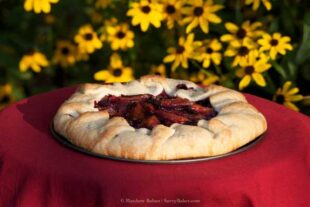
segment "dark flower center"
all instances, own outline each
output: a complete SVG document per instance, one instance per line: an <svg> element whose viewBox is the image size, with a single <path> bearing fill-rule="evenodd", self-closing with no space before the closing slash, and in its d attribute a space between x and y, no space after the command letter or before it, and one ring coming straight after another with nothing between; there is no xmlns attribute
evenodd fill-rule
<svg viewBox="0 0 310 207"><path fill-rule="evenodd" d="M3 99L0 99L1 104L2 103L6 103L5 104L10 102L10 97L8 95L5 95L1 98Z"/></svg>
<svg viewBox="0 0 310 207"><path fill-rule="evenodd" d="M213 49L209 47L208 47L206 52L209 54L212 54L213 53Z"/></svg>
<svg viewBox="0 0 310 207"><path fill-rule="evenodd" d="M243 29L239 29L236 34L236 35L239 39L243 39L246 35L246 31Z"/></svg>
<svg viewBox="0 0 310 207"><path fill-rule="evenodd" d="M156 72L153 74L157 75L161 75L161 73L160 72Z"/></svg>
<svg viewBox="0 0 310 207"><path fill-rule="evenodd" d="M252 66L249 66L245 67L245 73L249 75L251 75L254 71L254 67Z"/></svg>
<svg viewBox="0 0 310 207"><path fill-rule="evenodd" d="M285 101L285 97L282 95L277 95L276 98L275 102L276 101L278 103L283 104Z"/></svg>
<svg viewBox="0 0 310 207"><path fill-rule="evenodd" d="M273 38L270 42L271 45L274 46L278 45L278 40L274 39Z"/></svg>
<svg viewBox="0 0 310 207"><path fill-rule="evenodd" d="M65 47L64 46L61 50L61 53L64 55L68 55L69 53L69 48Z"/></svg>
<svg viewBox="0 0 310 207"><path fill-rule="evenodd" d="M144 13L148 14L151 10L152 9L148 6L143 6L141 9L143 13Z"/></svg>
<svg viewBox="0 0 310 207"><path fill-rule="evenodd" d="M239 51L238 52L238 53L240 56L244 56L248 54L249 53L249 49L247 47L244 46L240 47Z"/></svg>
<svg viewBox="0 0 310 207"><path fill-rule="evenodd" d="M120 30L117 34L117 38L121 39L125 37L125 33L121 31Z"/></svg>
<svg viewBox="0 0 310 207"><path fill-rule="evenodd" d="M201 7L195 7L194 10L194 15L197 16L201 16L203 13L203 8Z"/></svg>
<svg viewBox="0 0 310 207"><path fill-rule="evenodd" d="M114 69L113 72L113 76L117 77L121 76L122 72L122 70L118 68L116 69Z"/></svg>
<svg viewBox="0 0 310 207"><path fill-rule="evenodd" d="M87 33L84 35L84 39L87 40L92 40L93 38L93 34L91 33Z"/></svg>
<svg viewBox="0 0 310 207"><path fill-rule="evenodd" d="M166 10L166 11L168 14L172 14L175 13L176 10L174 6L172 5L167 5Z"/></svg>
<svg viewBox="0 0 310 207"><path fill-rule="evenodd" d="M177 51L175 51L179 54L183 53L185 50L186 49L182 46L178 46Z"/></svg>

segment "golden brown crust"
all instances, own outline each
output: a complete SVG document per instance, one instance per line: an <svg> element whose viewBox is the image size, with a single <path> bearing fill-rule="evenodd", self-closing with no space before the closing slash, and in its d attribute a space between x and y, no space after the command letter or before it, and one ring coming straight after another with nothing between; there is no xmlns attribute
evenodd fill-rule
<svg viewBox="0 0 310 207"><path fill-rule="evenodd" d="M59 109L54 119L54 126L56 131L61 134L75 144L88 150L101 154L125 158L147 160L165 160L213 156L228 153L248 143L264 132L267 128L266 121L263 115L247 102L244 96L239 92L219 86L213 85L203 88L200 87L190 81L169 79L157 76L144 76L139 80L133 81L126 84L116 83L111 85L85 84L80 87ZM169 127L162 125L158 125L151 130L143 128L137 129L131 127L125 119L120 117L109 118L109 114L105 111L98 111L94 106L94 101L98 101L104 96L109 94L118 96L123 95L149 94L156 95L160 94L163 90L170 95L186 98L192 101L197 101L209 97L211 104L219 114L210 120L200 120L196 126L192 126L179 124L174 124ZM176 89L177 84L184 84L196 90L190 90Z"/></svg>

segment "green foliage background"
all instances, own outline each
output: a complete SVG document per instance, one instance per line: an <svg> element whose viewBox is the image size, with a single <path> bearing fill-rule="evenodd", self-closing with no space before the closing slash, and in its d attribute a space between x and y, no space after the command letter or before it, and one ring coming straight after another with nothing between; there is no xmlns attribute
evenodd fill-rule
<svg viewBox="0 0 310 207"><path fill-rule="evenodd" d="M98 32L103 22L92 22L93 11L102 14L103 20L115 17L121 22L130 22L130 18L125 15L128 8L128 1L113 1L114 6L106 9L96 9L92 0L60 0L58 4L52 5L52 14L37 14L23 10L23 1L13 0L0 0L0 85L8 83L13 85L13 96L17 100L39 93L75 84L87 82L94 82L93 74L97 71L107 67L111 50L108 44L104 43L103 49L97 51L91 55L89 60L85 62L79 62L69 68L64 69L56 65L52 65L47 68L43 69L41 73L34 73L30 70L24 73L20 72L18 67L21 57L31 49L37 49L43 53L50 59L52 58L57 40L64 39L72 40L79 27L90 22ZM267 87L263 88L251 86L244 91L263 97L271 99L277 88L281 86L286 80L290 80L300 89L300 93L307 98L299 105L303 113L310 114L309 106L310 70L310 0L275 0L271 1L273 7L270 12L261 6L258 11L252 11L250 6L244 6L241 0L220 0L214 2L224 4L225 8L218 13L224 22L231 21L240 24L245 20L259 21L264 23L266 31L270 33L277 32L291 37L294 50L273 64L273 69L268 72ZM131 27L135 34L135 47L122 55L125 63L133 68L136 78L149 72L150 65L159 65L166 54L166 49L177 41L177 31L168 31L165 25L159 29L151 28L145 33L141 32L139 27ZM222 23L218 25L212 25L210 36L220 37L221 34L227 33ZM234 88L237 84L234 80L228 79L223 85ZM50 17L55 18L54 22L47 21ZM194 65L190 65L190 70L196 70ZM206 35L198 32L198 38ZM220 67L226 68L225 61Z"/></svg>

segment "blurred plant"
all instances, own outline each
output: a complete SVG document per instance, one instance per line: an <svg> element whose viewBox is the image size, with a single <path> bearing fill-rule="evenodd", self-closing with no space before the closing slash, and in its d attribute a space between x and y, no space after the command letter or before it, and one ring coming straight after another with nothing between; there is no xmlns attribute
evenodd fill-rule
<svg viewBox="0 0 310 207"><path fill-rule="evenodd" d="M182 65L183 68L188 68L188 60L191 58L195 59L194 58L199 56L195 50L203 44L199 41L194 41L194 34L190 33L186 38L182 37L179 38L178 45L176 48L172 47L168 48L167 52L170 53L162 60L166 63L173 62L172 69L173 73L175 71L178 66Z"/></svg>
<svg viewBox="0 0 310 207"><path fill-rule="evenodd" d="M151 69L150 74L158 75L161 76L165 77L166 75L166 68L164 64L159 64L161 65L155 66L156 65L151 66Z"/></svg>
<svg viewBox="0 0 310 207"><path fill-rule="evenodd" d="M10 84L7 84L0 86L0 110L5 107L5 106L14 102L14 97L12 95L12 86Z"/></svg>
<svg viewBox="0 0 310 207"><path fill-rule="evenodd" d="M123 66L123 63L120 56L118 54L114 53L111 57L110 61L110 65L108 69L109 70L102 70L95 73L94 76L95 79L100 81L100 80L104 81L108 83L115 82L127 82L134 79L132 71L132 68Z"/></svg>
<svg viewBox="0 0 310 207"><path fill-rule="evenodd" d="M60 0L25 0L24 3L24 9L29 12L33 10L36 13L41 13L41 12L45 13L49 13L51 10L51 5L52 3L56 3Z"/></svg>
<svg viewBox="0 0 310 207"><path fill-rule="evenodd" d="M214 13L222 9L223 7L222 5L218 5L213 3L213 0L191 0L193 1L188 1L189 6L185 7L184 6L181 10L185 17L183 20L184 23L188 24L187 28L186 26L186 33L190 32L199 25L201 29L204 33L208 33L209 31L209 23L213 23L217 24L222 22L221 18Z"/></svg>
<svg viewBox="0 0 310 207"><path fill-rule="evenodd" d="M49 65L49 61L47 59L45 55L40 52L35 51L31 51L22 57L19 64L19 68L21 72L25 72L29 69L32 69L33 71L38 73L41 72L42 67L46 67Z"/></svg>
<svg viewBox="0 0 310 207"><path fill-rule="evenodd" d="M147 74L155 74L168 77L186 79L205 85L216 84L264 97L284 105L294 110L301 108L302 112L310 114L309 88L310 74L310 9L308 1L299 0L295 1L289 0L278 1L274 0L138 0L123 1L119 0L76 0L73 5L70 0L24 0L23 4L16 0L0 2L0 24L1 28L0 43L0 107L36 93L83 82L126 82Z"/></svg>
<svg viewBox="0 0 310 207"><path fill-rule="evenodd" d="M75 41L78 45L79 51L82 53L93 53L96 49L100 49L102 47L102 43L99 39L96 32L93 29L91 25L84 25L79 29L78 34L75 35L74 39Z"/></svg>
<svg viewBox="0 0 310 207"><path fill-rule="evenodd" d="M148 30L150 24L151 24L158 29L161 25L161 21L163 20L162 5L157 3L156 1L141 0L140 2L135 2L131 3L131 7L127 13L128 16L132 16L132 25L136 26L140 24L140 29L144 32Z"/></svg>
<svg viewBox="0 0 310 207"><path fill-rule="evenodd" d="M272 99L278 103L283 104L289 108L290 108L296 111L299 111L298 107L292 102L295 102L303 100L303 96L299 94L297 94L299 91L300 90L296 87L292 87L292 82L290 81L286 81L288 82L285 82L282 88L278 88L277 92L276 93Z"/></svg>

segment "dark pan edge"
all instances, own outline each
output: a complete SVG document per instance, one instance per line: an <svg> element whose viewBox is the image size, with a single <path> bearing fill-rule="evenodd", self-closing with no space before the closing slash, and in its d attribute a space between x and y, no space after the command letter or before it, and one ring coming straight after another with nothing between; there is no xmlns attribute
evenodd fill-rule
<svg viewBox="0 0 310 207"><path fill-rule="evenodd" d="M256 138L250 142L243 146L231 152L225 154L214 156L188 159L172 160L139 160L123 158L116 157L104 155L92 152L80 147L73 144L63 136L58 133L54 130L54 129L53 121L50 126L50 129L53 136L56 140L65 146L76 151L95 157L119 161L131 162L135 163L156 164L174 164L187 163L200 162L205 161L214 160L231 156L242 152L247 150L255 145L260 141L262 140L266 132Z"/></svg>

